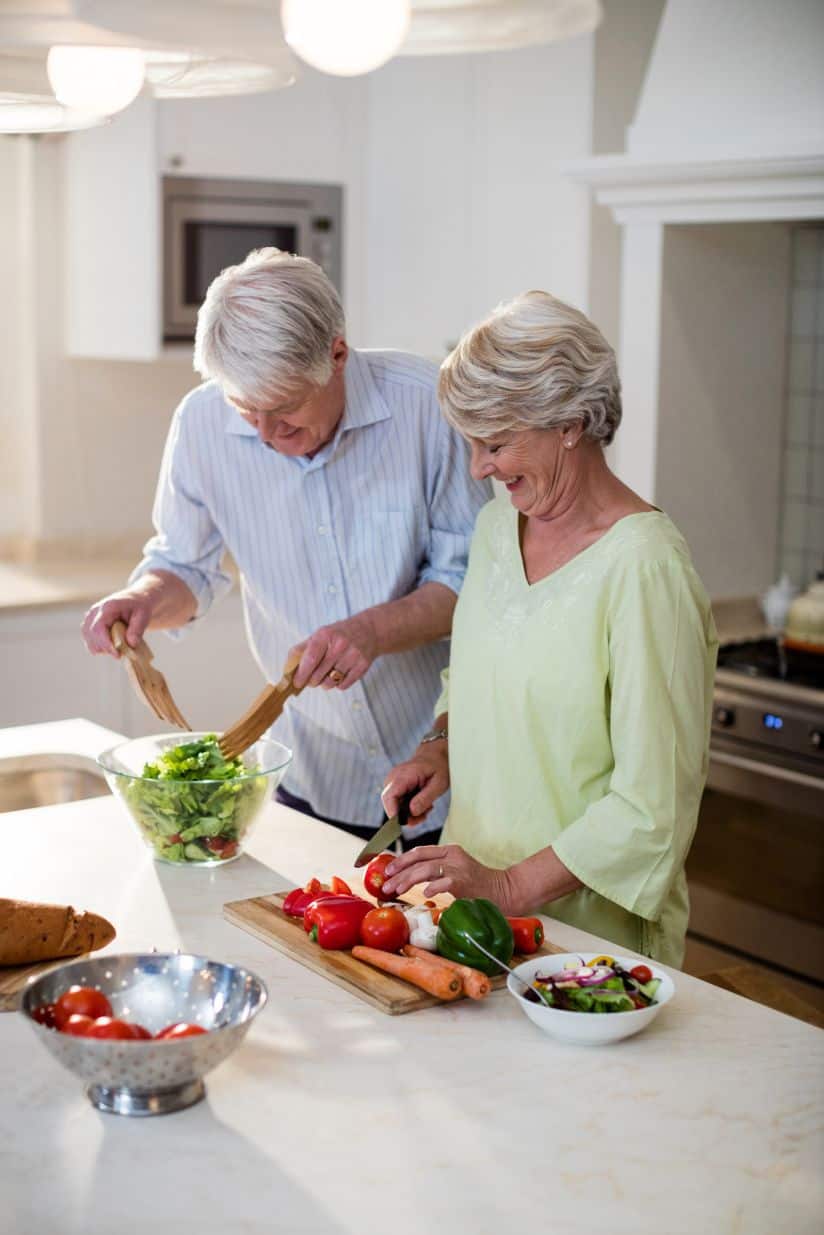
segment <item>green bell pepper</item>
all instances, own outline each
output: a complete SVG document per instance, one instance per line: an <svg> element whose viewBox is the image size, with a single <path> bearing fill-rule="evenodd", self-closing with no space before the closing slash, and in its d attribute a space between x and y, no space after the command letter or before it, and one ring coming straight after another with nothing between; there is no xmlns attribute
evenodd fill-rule
<svg viewBox="0 0 824 1235"><path fill-rule="evenodd" d="M475 968L491 976L497 975L501 970L472 942L474 938L503 963L508 964L512 957L514 949L513 931L503 914L492 902L482 898L472 899L457 899L441 914L436 944L438 953L450 960Z"/></svg>

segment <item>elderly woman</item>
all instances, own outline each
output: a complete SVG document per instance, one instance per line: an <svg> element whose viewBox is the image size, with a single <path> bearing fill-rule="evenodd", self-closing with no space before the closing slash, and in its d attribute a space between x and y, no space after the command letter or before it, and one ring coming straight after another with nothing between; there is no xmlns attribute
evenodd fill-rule
<svg viewBox="0 0 824 1235"><path fill-rule="evenodd" d="M425 881L425 892L488 897L510 915L538 911L668 964L681 964L688 913L684 862L693 835L706 774L712 686L717 642L709 603L682 536L667 516L641 499L611 472L603 455L621 420L620 385L613 351L585 315L543 292L532 291L503 306L465 336L441 367L439 394L445 418L470 442L472 476L500 481L508 496L490 502L477 518L466 579L455 613L450 663L436 709L435 727L408 761L392 770L384 790L385 808L392 814L401 795L412 790L412 816L423 816L451 784L451 805L442 844L423 846L392 861L385 890L392 896Z"/></svg>

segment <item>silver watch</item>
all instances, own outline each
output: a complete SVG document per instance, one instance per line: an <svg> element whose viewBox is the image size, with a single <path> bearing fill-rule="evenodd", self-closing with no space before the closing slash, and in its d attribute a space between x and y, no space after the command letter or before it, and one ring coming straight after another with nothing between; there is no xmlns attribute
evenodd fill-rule
<svg viewBox="0 0 824 1235"><path fill-rule="evenodd" d="M442 728L434 728L427 732L421 739L419 744L422 744L438 740L448 740L448 731L446 727Z"/></svg>

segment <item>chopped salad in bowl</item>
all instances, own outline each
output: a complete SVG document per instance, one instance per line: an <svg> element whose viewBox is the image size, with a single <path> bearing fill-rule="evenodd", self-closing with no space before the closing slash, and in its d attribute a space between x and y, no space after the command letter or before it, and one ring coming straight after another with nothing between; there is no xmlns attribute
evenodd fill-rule
<svg viewBox="0 0 824 1235"><path fill-rule="evenodd" d="M216 734L194 733L181 740L181 734L159 735L124 742L101 755L98 760L110 787L127 808L138 829L158 860L178 864L214 865L237 858L253 823L281 780L292 753L278 742L263 739L233 760L226 761L221 754Z"/></svg>
<svg viewBox="0 0 824 1235"><path fill-rule="evenodd" d="M669 975L650 962L634 958L599 955L558 954L529 960L516 967L514 972L523 982L509 976L508 989L528 1017L549 1035L565 1041L603 1045L630 1036L647 1027L674 994L674 985Z"/></svg>

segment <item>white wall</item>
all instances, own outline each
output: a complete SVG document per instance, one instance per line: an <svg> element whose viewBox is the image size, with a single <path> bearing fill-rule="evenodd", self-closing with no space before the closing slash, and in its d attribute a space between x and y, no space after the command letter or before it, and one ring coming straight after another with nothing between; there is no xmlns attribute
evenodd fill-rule
<svg viewBox="0 0 824 1235"><path fill-rule="evenodd" d="M745 224L667 227L664 240L659 417L654 500L670 514L688 540L697 567L710 594L724 597L759 593L773 580L776 568L786 352L787 303L789 283L790 228L785 224Z"/></svg>
<svg viewBox="0 0 824 1235"><path fill-rule="evenodd" d="M370 77L366 204L367 258L366 329L364 339L369 345L398 346L439 359L464 330L502 299L538 286L583 306L586 299L589 213L586 193L559 172L559 164L590 150L593 59L591 35L556 44L494 55L397 59Z"/></svg>
<svg viewBox="0 0 824 1235"><path fill-rule="evenodd" d="M651 59L638 111L628 136L628 152L639 157L714 157L821 151L824 123L824 4L821 0L681 0L668 0Z"/></svg>

